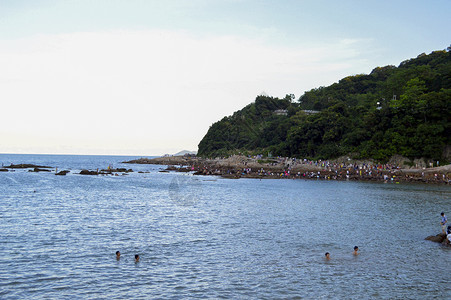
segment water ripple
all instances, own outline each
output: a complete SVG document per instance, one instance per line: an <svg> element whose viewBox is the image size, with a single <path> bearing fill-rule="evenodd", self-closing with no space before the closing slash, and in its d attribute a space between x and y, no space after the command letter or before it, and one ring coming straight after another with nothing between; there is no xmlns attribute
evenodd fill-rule
<svg viewBox="0 0 451 300"><path fill-rule="evenodd" d="M255 298L264 299L287 298L293 299L316 298L446 298L450 296L449 280L450 250L422 239L437 231L437 212L449 206L451 193L448 187L337 182L265 180L199 180L188 188L180 186L192 182L179 174L162 174L152 168L148 174L132 174L127 177L86 177L72 174L62 178L51 174L19 172L0 174L0 299L51 298L149 299L212 298L216 299ZM184 191L189 191L191 205L182 205L174 198ZM361 255L354 258L351 253L354 245L360 245ZM177 193L169 193L171 182L177 182ZM120 250L123 256L117 262L114 252ZM327 250L333 259L325 261L323 257ZM140 254L140 262L135 263L134 254Z"/></svg>

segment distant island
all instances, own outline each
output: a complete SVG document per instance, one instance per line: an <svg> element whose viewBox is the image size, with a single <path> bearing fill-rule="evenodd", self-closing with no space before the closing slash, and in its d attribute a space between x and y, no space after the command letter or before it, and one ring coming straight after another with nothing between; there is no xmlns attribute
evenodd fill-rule
<svg viewBox="0 0 451 300"><path fill-rule="evenodd" d="M376 68L369 74L361 74L346 77L327 87L321 87L305 92L296 102L292 94L281 99L264 95L257 96L253 103L213 124L199 144L198 157L225 157L236 154L249 155L261 155L265 157L282 157L305 158L316 160L333 159L345 156L355 159L370 159L385 163L395 156L403 157L404 163L420 167L434 167L449 164L451 156L451 46L446 50L436 51L401 62L398 67L392 65Z"/></svg>

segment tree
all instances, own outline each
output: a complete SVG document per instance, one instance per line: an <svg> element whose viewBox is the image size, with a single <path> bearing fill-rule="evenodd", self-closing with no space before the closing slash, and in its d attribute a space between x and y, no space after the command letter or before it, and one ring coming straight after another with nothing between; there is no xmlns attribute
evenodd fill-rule
<svg viewBox="0 0 451 300"><path fill-rule="evenodd" d="M426 90L425 82L421 80L417 77L409 80L404 88L404 93L396 100L395 98L392 102L392 107L400 109L404 112L411 112L416 110L420 105L419 101L421 96Z"/></svg>

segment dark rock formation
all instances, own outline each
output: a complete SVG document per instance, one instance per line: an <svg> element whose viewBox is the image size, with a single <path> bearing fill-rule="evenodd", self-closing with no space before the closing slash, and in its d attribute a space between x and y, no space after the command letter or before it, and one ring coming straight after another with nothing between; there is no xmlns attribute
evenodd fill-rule
<svg viewBox="0 0 451 300"><path fill-rule="evenodd" d="M71 171L67 170L64 170L62 171L61 171L55 174L56 175L64 176Z"/></svg>
<svg viewBox="0 0 451 300"><path fill-rule="evenodd" d="M114 169L102 169L100 172L100 174L104 174L121 173L126 173L135 172L131 169L121 168L118 168Z"/></svg>
<svg viewBox="0 0 451 300"><path fill-rule="evenodd" d="M146 158L142 158L138 159L129 161L125 161L122 163L138 164L152 164L152 159Z"/></svg>
<svg viewBox="0 0 451 300"><path fill-rule="evenodd" d="M84 169L85 170L83 170L78 174L85 175L99 175L99 172L95 171L92 171Z"/></svg>
<svg viewBox="0 0 451 300"><path fill-rule="evenodd" d="M441 243L445 242L446 238L446 234L441 233L434 236L429 236L424 239L427 240L434 242Z"/></svg>
<svg viewBox="0 0 451 300"><path fill-rule="evenodd" d="M173 165L170 165L164 170L168 171L185 172L190 172L192 171L191 168L187 167L181 166L178 167Z"/></svg>
<svg viewBox="0 0 451 300"><path fill-rule="evenodd" d="M8 172L8 169L4 168L2 168L1 167L0 172Z"/></svg>
<svg viewBox="0 0 451 300"><path fill-rule="evenodd" d="M85 175L117 175L117 173L122 173L122 175L126 175L131 172L133 172L133 170L131 169L122 168L118 168L116 169L111 169L91 171L89 170L84 169L78 174Z"/></svg>
<svg viewBox="0 0 451 300"><path fill-rule="evenodd" d="M46 169L38 168L40 167L36 167L32 170L29 170L29 172L50 172L50 170Z"/></svg>
<svg viewBox="0 0 451 300"><path fill-rule="evenodd" d="M3 168L14 169L18 169L35 168L43 168L48 169L53 167L47 166L42 166L31 164L16 164L18 165L11 164L10 166L6 166Z"/></svg>

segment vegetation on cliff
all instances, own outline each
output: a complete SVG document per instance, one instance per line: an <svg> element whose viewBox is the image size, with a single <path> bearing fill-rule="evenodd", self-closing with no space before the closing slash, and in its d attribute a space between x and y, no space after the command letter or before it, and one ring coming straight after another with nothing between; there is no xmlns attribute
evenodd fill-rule
<svg viewBox="0 0 451 300"><path fill-rule="evenodd" d="M435 51L428 55L420 54L417 58L404 61L397 67L393 66L377 67L369 74L349 76L327 87L320 87L306 92L295 102L291 94L282 99L266 96L257 96L256 100L239 111L213 124L199 144L198 155L203 156L219 156L238 152L260 154L328 159L351 154L355 158L371 158L384 161L397 154L413 159L422 157L437 160L449 159L444 151L451 143L451 47L444 51Z"/></svg>

